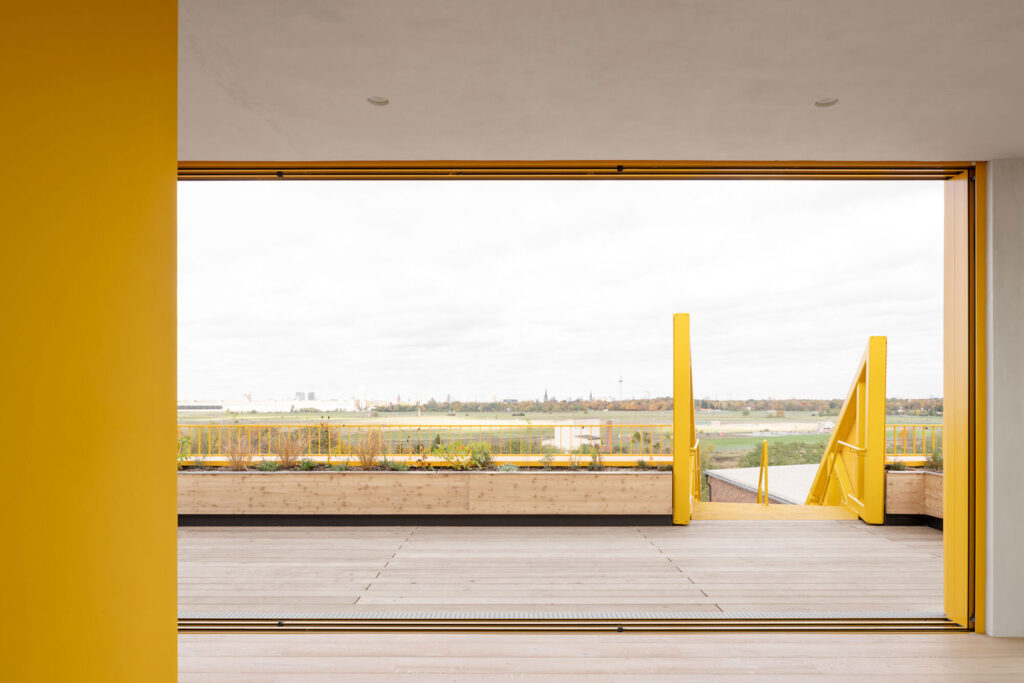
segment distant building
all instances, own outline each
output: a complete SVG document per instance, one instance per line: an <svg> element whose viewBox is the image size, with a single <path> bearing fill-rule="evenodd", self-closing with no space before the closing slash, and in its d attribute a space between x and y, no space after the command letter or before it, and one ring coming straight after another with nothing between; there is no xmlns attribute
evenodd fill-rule
<svg viewBox="0 0 1024 683"><path fill-rule="evenodd" d="M224 410L239 413L277 413L294 411L309 410L328 412L357 412L355 399L286 400L267 399L251 401L231 401L217 402L213 401L193 402L181 401L178 405L178 410Z"/></svg>
<svg viewBox="0 0 1024 683"><path fill-rule="evenodd" d="M296 392L294 398L294 400L300 401L304 401L306 400L306 396L305 392Z"/></svg>
<svg viewBox="0 0 1024 683"><path fill-rule="evenodd" d="M224 404L208 402L192 402L188 403L177 403L177 410L182 411L192 410L199 411L219 411L224 410Z"/></svg>
<svg viewBox="0 0 1024 683"><path fill-rule="evenodd" d="M307 392L306 396L306 400L312 401L315 400L315 392L309 391L311 392Z"/></svg>
<svg viewBox="0 0 1024 683"><path fill-rule="evenodd" d="M831 433L835 427L835 421L824 421L817 423L817 433Z"/></svg>
<svg viewBox="0 0 1024 683"><path fill-rule="evenodd" d="M610 423L602 425L600 419L579 419L571 421L568 425L555 426L553 438L542 440L542 446L552 447L562 452L576 452L585 446L601 447L603 442L607 448L611 446L611 432ZM606 438L602 442L602 431Z"/></svg>

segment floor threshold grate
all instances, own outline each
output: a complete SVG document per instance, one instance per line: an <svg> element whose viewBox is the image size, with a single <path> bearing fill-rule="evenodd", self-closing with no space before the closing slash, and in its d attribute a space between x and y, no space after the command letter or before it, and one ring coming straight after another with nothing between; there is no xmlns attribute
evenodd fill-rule
<svg viewBox="0 0 1024 683"><path fill-rule="evenodd" d="M963 632L969 630L935 613L888 613L828 612L816 613L772 612L744 613L594 612L516 612L512 613L452 612L249 613L245 614L221 611L212 613L184 613L179 616L179 633L340 632L523 632L538 631L561 632L753 632Z"/></svg>

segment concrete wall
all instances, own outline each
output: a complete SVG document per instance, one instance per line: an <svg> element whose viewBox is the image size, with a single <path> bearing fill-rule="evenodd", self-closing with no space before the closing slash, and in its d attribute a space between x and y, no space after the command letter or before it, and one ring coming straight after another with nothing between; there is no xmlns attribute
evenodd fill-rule
<svg viewBox="0 0 1024 683"><path fill-rule="evenodd" d="M756 492L742 487L728 481L710 476L707 478L709 489L709 502L756 503ZM770 495L768 497L769 502L773 504L789 504Z"/></svg>
<svg viewBox="0 0 1024 683"><path fill-rule="evenodd" d="M1020 440L1020 425L1024 410L1024 160L998 160L989 164L987 205L988 267L988 305L987 425L986 629L992 636L1024 636L1024 480L1024 448Z"/></svg>
<svg viewBox="0 0 1024 683"><path fill-rule="evenodd" d="M12 682L51 681L158 682L176 680L176 557L175 470L169 448L175 441L176 353L176 0L99 0L88 2L57 0L45 3L4 3L0 27L4 92L0 115L2 138L0 248L5 260L0 271L0 426L6 468L0 480L0 615L0 679ZM55 407L55 396L73 396L73 408Z"/></svg>

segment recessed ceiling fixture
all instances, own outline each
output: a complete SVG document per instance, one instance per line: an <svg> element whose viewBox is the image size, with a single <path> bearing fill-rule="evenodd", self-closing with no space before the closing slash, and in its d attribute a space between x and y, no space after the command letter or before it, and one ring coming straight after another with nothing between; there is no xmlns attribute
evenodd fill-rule
<svg viewBox="0 0 1024 683"><path fill-rule="evenodd" d="M370 104L378 106L384 106L389 104L389 99L384 97L378 96L372 96L367 98L367 100Z"/></svg>
<svg viewBox="0 0 1024 683"><path fill-rule="evenodd" d="M819 99L814 102L814 106L821 108L831 107L839 103L839 99L835 97L828 97Z"/></svg>

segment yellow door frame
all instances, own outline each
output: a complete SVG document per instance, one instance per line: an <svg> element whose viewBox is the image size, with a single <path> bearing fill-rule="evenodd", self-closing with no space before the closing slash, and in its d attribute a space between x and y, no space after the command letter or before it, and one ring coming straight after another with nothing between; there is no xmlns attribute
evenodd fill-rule
<svg viewBox="0 0 1024 683"><path fill-rule="evenodd" d="M179 163L178 180L491 180L495 179L606 180L761 179L867 180L928 179L945 181L944 370L944 458L947 475L944 479L944 563L946 615L954 622L982 632L984 621L984 574L985 434L983 429L985 413L985 191L986 169L984 162L814 162L600 160L596 161L487 161L285 162L238 162L192 161ZM689 495L688 486L679 495Z"/></svg>

